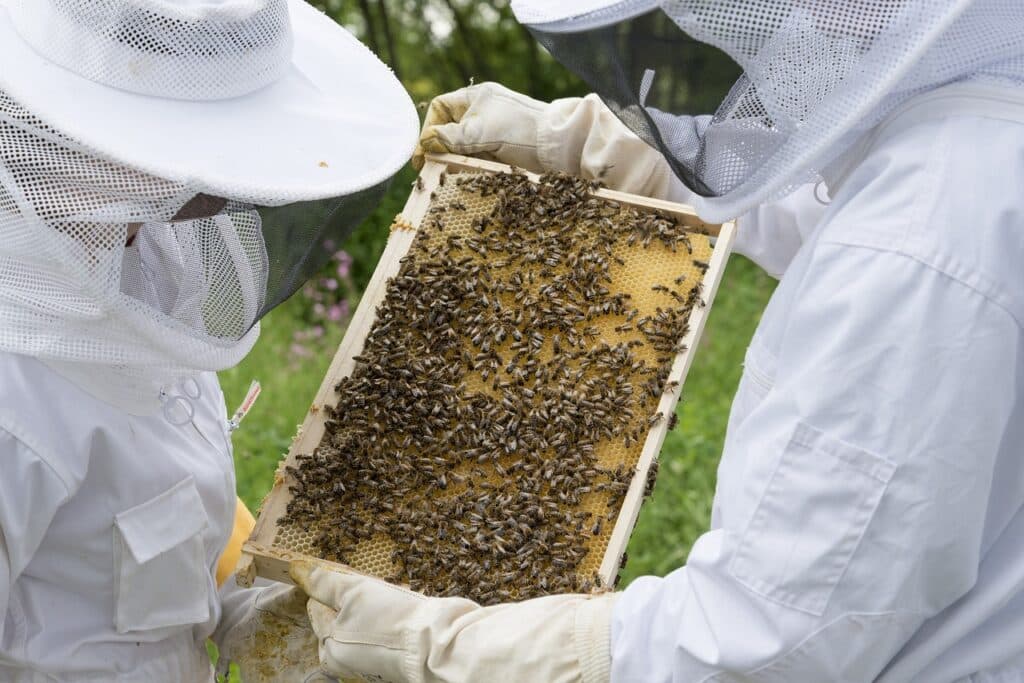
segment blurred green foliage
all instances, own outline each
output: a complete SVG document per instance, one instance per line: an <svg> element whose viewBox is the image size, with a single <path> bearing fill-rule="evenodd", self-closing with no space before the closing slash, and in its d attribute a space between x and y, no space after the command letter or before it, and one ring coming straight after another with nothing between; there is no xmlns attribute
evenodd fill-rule
<svg viewBox="0 0 1024 683"><path fill-rule="evenodd" d="M472 0L322 0L312 2L357 35L395 71L415 101L426 103L435 95L467 85L471 82L498 81L511 88L544 100L587 93L585 85L556 63L530 36L527 30L515 21L507 1L483 2Z"/></svg>

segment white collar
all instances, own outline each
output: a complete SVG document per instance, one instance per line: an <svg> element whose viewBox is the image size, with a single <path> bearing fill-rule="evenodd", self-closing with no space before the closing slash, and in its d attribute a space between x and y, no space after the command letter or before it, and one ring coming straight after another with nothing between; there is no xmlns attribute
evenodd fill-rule
<svg viewBox="0 0 1024 683"><path fill-rule="evenodd" d="M68 361L41 359L39 360L55 372L92 396L126 413L136 416L152 416L158 414L162 407L160 399L162 386L158 382L131 374L124 369L114 366Z"/></svg>

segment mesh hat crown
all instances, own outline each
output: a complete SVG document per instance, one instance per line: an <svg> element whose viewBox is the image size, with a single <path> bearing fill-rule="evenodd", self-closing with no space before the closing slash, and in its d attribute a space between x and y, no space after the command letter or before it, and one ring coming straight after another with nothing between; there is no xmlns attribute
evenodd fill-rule
<svg viewBox="0 0 1024 683"><path fill-rule="evenodd" d="M420 126L414 104L389 68L343 27L303 0L0 0L0 89L44 123L104 157L155 176L202 185L201 192L274 205L333 197L376 186L408 161Z"/></svg>
<svg viewBox="0 0 1024 683"><path fill-rule="evenodd" d="M23 39L49 60L89 80L139 94L189 100L208 100L235 97L257 90L275 81L289 66L293 43L287 0L42 0L16 0L8 6L13 23Z"/></svg>

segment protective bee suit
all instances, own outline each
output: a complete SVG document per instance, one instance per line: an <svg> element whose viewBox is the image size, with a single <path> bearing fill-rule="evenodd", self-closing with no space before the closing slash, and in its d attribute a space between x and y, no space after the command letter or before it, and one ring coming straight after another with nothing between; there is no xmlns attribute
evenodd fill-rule
<svg viewBox="0 0 1024 683"><path fill-rule="evenodd" d="M237 506L228 416L215 372L240 362L258 338L259 320L327 262L332 250L372 208L412 150L417 123L413 104L387 68L335 23L300 0L0 0L0 368L0 680L18 683L163 681L209 683L214 677L205 643L211 639L248 668L255 616L268 612L301 623L280 586L241 591L232 580L216 581L217 564L231 534ZM312 639L304 656L283 652L247 680L302 680L319 668Z"/></svg>
<svg viewBox="0 0 1024 683"><path fill-rule="evenodd" d="M1024 681L1024 302L1020 264L1024 254L1024 10L1016 3L586 2L552 4L519 0L515 12L559 59L588 79L610 109L593 96L544 104L486 83L435 100L422 136L423 150L486 155L537 170L567 170L605 179L612 187L692 202L707 220L738 217L737 248L782 277L748 350L721 461L710 530L696 541L684 566L663 578L641 577L618 595L554 597L482 609L464 600L423 598L374 582L305 567L296 576L314 599L309 609L327 670L377 673L392 681L512 680L669 682L724 681ZM658 83L672 80L638 48L666 44L633 30L656 16L728 51L746 72L715 117L691 118L657 107Z"/></svg>

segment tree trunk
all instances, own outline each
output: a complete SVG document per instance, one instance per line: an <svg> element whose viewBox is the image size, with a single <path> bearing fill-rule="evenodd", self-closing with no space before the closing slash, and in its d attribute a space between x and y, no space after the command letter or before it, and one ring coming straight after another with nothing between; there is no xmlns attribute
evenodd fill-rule
<svg viewBox="0 0 1024 683"><path fill-rule="evenodd" d="M399 58L394 39L391 29L391 25L385 0L379 0L378 4L380 13L381 25L383 34L387 48L389 63L396 77L401 78L401 74L399 66Z"/></svg>
<svg viewBox="0 0 1024 683"><path fill-rule="evenodd" d="M522 35L525 42L526 56L526 80L527 94L537 98L542 96L538 91L540 80L540 65L539 54L540 46L525 25L515 22L519 30Z"/></svg>
<svg viewBox="0 0 1024 683"><path fill-rule="evenodd" d="M379 46L376 29L376 23L368 0L360 0L359 4L366 28L364 39L372 51L379 56L380 55Z"/></svg>
<svg viewBox="0 0 1024 683"><path fill-rule="evenodd" d="M474 32L466 18L453 0L444 0L453 17L456 30L468 54L476 72L476 76L480 81L493 80L486 60L476 41Z"/></svg>

